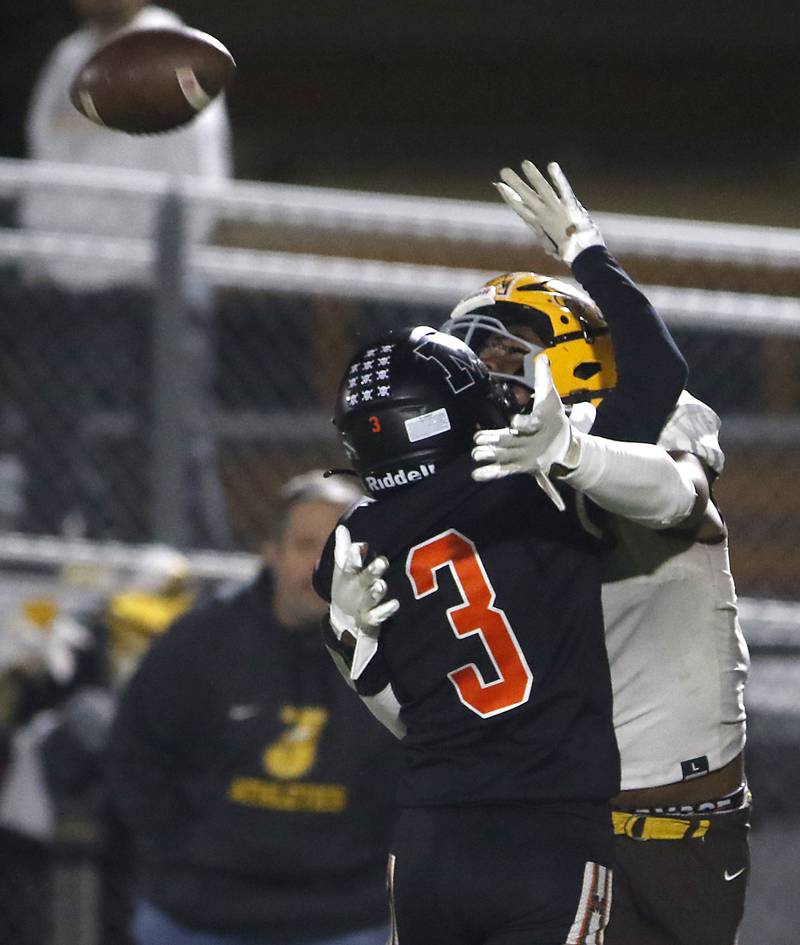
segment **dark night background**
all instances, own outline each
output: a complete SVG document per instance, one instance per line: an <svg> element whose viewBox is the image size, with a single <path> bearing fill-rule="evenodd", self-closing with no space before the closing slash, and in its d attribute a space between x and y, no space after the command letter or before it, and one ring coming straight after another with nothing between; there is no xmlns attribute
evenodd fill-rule
<svg viewBox="0 0 800 945"><path fill-rule="evenodd" d="M558 158L588 206L600 209L798 225L794 195L800 183L799 85L800 81L800 5L774 0L748 5L695 0L690 4L613 3L461 0L342 0L338 3L177 0L169 5L192 25L215 34L232 50L239 67L228 97L235 128L237 177L494 200L489 182L499 166L529 157L542 164ZM32 80L50 46L76 24L67 0L29 0L24 4L0 0L1 77L0 154L24 155L23 118Z"/></svg>

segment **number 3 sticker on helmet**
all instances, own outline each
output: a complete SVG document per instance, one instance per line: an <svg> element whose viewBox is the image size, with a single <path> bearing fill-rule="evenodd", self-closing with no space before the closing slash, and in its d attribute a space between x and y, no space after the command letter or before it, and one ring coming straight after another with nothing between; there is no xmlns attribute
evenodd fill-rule
<svg viewBox="0 0 800 945"><path fill-rule="evenodd" d="M503 610L494 606L495 593L473 541L452 529L410 548L406 563L406 572L417 600L438 590L437 569L449 567L464 603L447 609L447 617L454 634L460 638L478 633L497 673L497 680L487 683L473 662L448 673L448 677L454 686L462 703L484 719L512 709L529 700L533 675Z"/></svg>

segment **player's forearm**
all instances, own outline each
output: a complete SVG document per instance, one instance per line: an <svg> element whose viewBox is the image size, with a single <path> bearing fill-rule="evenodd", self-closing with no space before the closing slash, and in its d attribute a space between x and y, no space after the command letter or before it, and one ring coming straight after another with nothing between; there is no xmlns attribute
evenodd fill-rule
<svg viewBox="0 0 800 945"><path fill-rule="evenodd" d="M348 644L344 637L337 637L330 625L323 626L323 640L328 652L346 683L356 691L373 716L400 740L406 733L405 725L400 718L400 703L396 697L387 673L379 656L367 666L366 670L357 680L353 680L351 670L354 651L352 644Z"/></svg>
<svg viewBox="0 0 800 945"><path fill-rule="evenodd" d="M604 246L593 246L579 254L572 265L574 275L600 307L609 325L614 347L618 378L616 389L605 397L599 408L592 432L610 439L655 443L664 424L687 381L688 367L664 323L647 298L637 287Z"/></svg>
<svg viewBox="0 0 800 945"><path fill-rule="evenodd" d="M390 684L387 684L383 690L372 695L358 694L373 716L397 738L402 739L406 733L405 726L400 718L400 705ZM357 690L357 686L350 676L350 660L338 649L334 649L326 644L329 654L346 683L352 688Z"/></svg>
<svg viewBox="0 0 800 945"><path fill-rule="evenodd" d="M632 520L652 529L663 529L678 526L697 512L697 504L701 501L690 476L662 448L649 444L625 443L585 434L575 433L572 446L564 464L553 469L566 482L605 510Z"/></svg>
<svg viewBox="0 0 800 945"><path fill-rule="evenodd" d="M680 384L675 396L679 393L688 376L687 364L665 324L649 300L633 281L605 246L593 246L580 253L572 264L573 274L601 309L609 325L618 362L621 358L626 371L622 380L641 386L651 386L653 374L652 368L642 364L642 357L655 359L655 364L664 369L666 379Z"/></svg>
<svg viewBox="0 0 800 945"><path fill-rule="evenodd" d="M392 685L388 684L383 690L371 696L361 696L362 700L374 717L382 724L398 739L404 738L406 734L406 728L400 717L401 706L395 695Z"/></svg>

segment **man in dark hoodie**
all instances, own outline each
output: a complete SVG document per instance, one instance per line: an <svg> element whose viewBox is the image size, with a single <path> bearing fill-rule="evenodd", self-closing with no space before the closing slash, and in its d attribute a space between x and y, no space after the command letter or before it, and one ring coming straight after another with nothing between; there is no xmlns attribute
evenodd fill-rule
<svg viewBox="0 0 800 945"><path fill-rule="evenodd" d="M136 945L382 945L387 936L385 869L391 826L398 748L392 736L375 725L355 695L344 686L319 641L320 618L326 610L311 588L310 577L326 537L342 512L362 496L355 483L314 472L293 478L287 486L280 531L264 552L264 567L252 584L227 597L212 600L182 616L151 648L125 692L112 734L109 764L114 801L131 832L136 850L141 886L132 924Z"/></svg>

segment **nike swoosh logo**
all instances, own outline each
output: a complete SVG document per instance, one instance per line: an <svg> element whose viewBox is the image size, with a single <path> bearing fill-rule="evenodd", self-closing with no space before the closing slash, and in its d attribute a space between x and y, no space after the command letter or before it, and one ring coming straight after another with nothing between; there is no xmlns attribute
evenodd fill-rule
<svg viewBox="0 0 800 945"><path fill-rule="evenodd" d="M252 704L241 704L231 706L228 711L228 715L231 720L237 721L241 721L249 719L259 714L261 710L260 706Z"/></svg>
<svg viewBox="0 0 800 945"><path fill-rule="evenodd" d="M736 878L745 872L746 867L744 867L733 873L728 873L727 868L724 872L724 878L726 881L730 881Z"/></svg>

